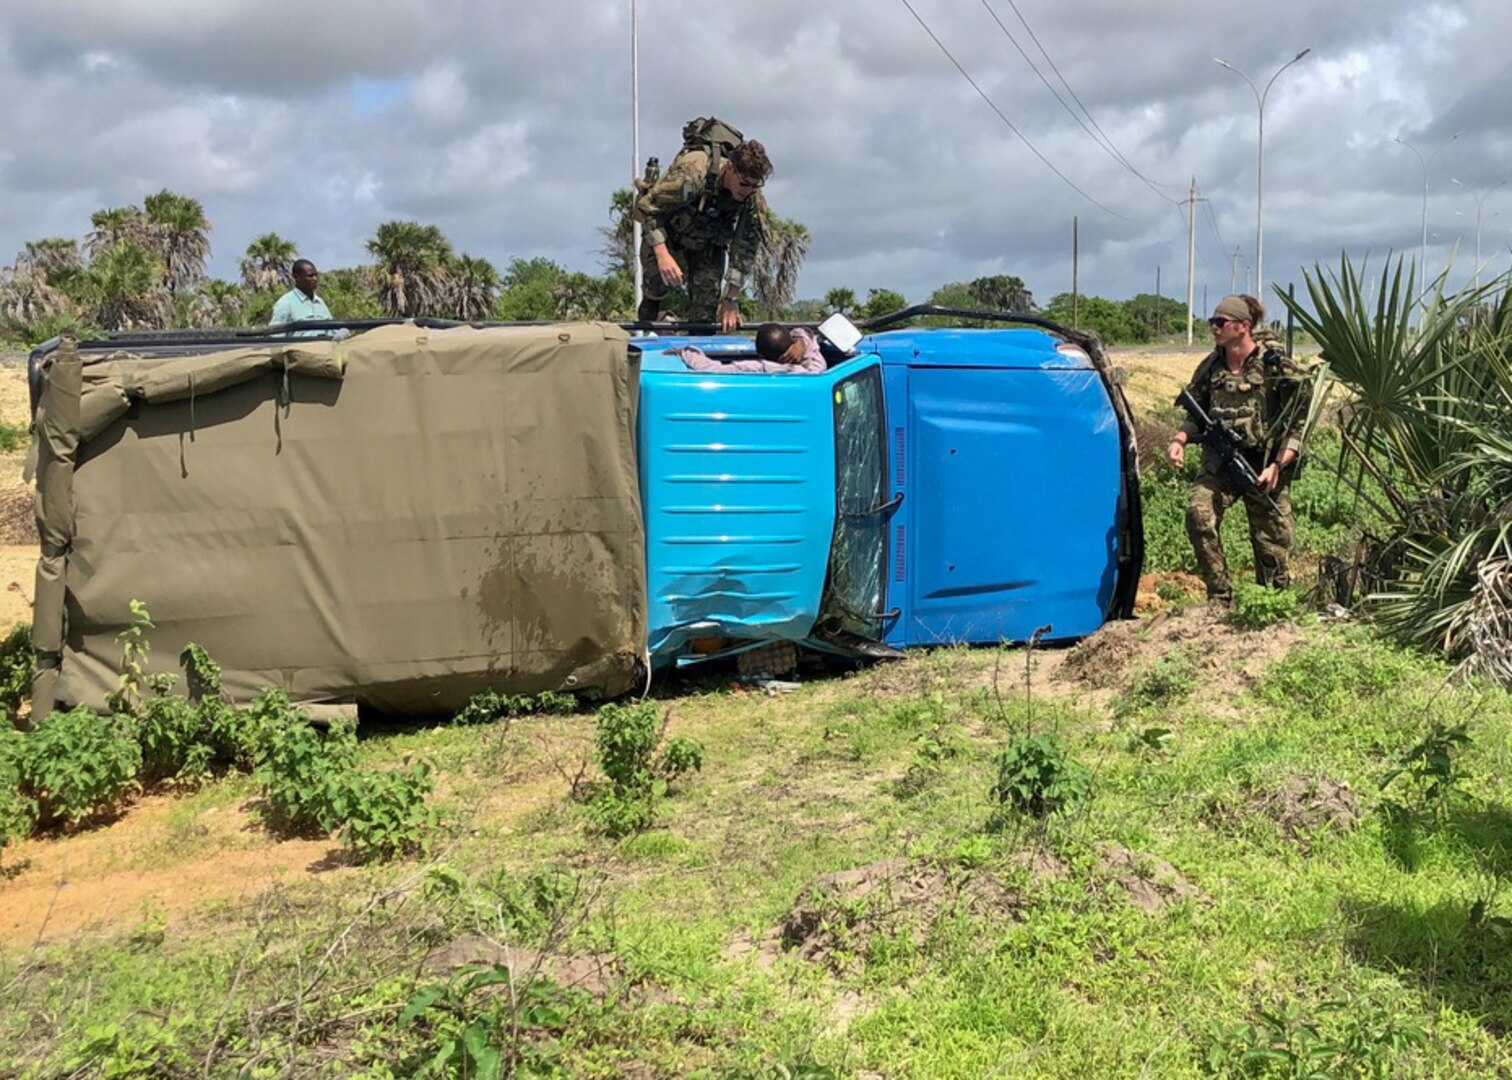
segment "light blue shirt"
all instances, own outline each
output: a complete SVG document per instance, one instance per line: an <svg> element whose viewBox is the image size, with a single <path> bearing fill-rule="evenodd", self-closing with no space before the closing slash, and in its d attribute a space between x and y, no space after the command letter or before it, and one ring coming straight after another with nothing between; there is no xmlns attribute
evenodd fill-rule
<svg viewBox="0 0 1512 1080"><path fill-rule="evenodd" d="M274 325L309 320L329 320L333 317L326 304L317 294L308 298L297 287L286 292L274 305L269 325Z"/></svg>

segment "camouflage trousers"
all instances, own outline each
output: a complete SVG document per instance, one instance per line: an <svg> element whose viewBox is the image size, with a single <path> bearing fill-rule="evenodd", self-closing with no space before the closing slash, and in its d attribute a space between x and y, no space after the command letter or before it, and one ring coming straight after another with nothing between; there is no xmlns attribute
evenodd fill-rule
<svg viewBox="0 0 1512 1080"><path fill-rule="evenodd" d="M1203 472L1194 483L1188 499L1186 524L1209 599L1232 600L1232 587L1219 533L1224 513L1241 498L1245 505L1258 583L1277 588L1288 588L1291 582L1287 558L1294 537L1294 520L1288 485L1284 484L1272 494L1273 506L1259 492L1242 495L1227 474Z"/></svg>
<svg viewBox="0 0 1512 1080"><path fill-rule="evenodd" d="M668 250L683 271L688 297L687 322L716 322L727 252L721 247L707 247L694 250L684 248L669 236ZM671 290L662 280L657 267L654 251L650 244L643 241L640 252L643 280L643 299L637 314L640 321L654 321L661 312L662 303Z"/></svg>

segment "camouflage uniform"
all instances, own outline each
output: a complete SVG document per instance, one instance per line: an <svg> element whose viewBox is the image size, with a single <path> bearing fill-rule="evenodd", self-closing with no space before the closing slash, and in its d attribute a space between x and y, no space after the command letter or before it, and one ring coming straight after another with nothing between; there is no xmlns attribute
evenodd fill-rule
<svg viewBox="0 0 1512 1080"><path fill-rule="evenodd" d="M1212 419L1225 421L1244 441L1246 458L1258 474L1285 448L1299 455L1306 412L1303 370L1279 351L1259 343L1236 375L1228 372L1222 349L1215 350L1198 366L1188 389ZM1204 450L1204 466L1190 493L1186 517L1187 529L1210 600L1231 600L1232 588L1218 531L1225 511L1241 498L1245 504L1258 583L1284 589L1291 583L1287 559L1295 531L1289 486L1296 469L1295 461L1281 472L1277 489L1270 494L1270 502L1258 491L1243 495L1214 455ZM1180 429L1194 442L1198 429L1189 418Z"/></svg>
<svg viewBox="0 0 1512 1080"><path fill-rule="evenodd" d="M702 150L688 150L679 155L665 174L636 200L635 208L645 225L640 254L645 298L641 318L654 317L669 290L657 268L653 245L664 243L683 271L689 299L688 321L716 322L722 282L737 289L743 286L763 240L766 206L759 192L752 193L745 201L737 200L714 175L709 175L710 155Z"/></svg>

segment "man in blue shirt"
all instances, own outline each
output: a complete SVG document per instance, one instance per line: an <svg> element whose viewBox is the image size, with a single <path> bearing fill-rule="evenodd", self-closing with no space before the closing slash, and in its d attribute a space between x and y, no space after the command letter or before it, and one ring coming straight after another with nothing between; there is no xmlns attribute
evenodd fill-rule
<svg viewBox="0 0 1512 1080"><path fill-rule="evenodd" d="M299 259L293 265L292 270L295 287L282 296L274 305L269 325L278 325L308 320L331 320L332 315L324 301L316 295L319 275L315 265L307 259Z"/></svg>

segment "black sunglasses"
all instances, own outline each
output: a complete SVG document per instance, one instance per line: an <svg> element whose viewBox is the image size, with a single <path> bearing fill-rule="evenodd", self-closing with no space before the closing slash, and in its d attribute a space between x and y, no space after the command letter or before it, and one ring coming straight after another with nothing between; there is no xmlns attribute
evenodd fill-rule
<svg viewBox="0 0 1512 1080"><path fill-rule="evenodd" d="M1222 317L1213 317L1208 320L1208 325L1213 328L1219 329L1231 323L1241 321Z"/></svg>

